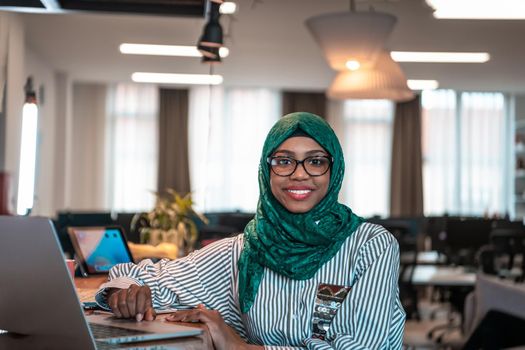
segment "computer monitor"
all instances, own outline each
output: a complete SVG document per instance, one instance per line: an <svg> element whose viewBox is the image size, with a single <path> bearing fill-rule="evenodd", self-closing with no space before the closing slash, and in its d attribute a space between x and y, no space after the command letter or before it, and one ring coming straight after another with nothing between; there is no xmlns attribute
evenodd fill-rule
<svg viewBox="0 0 525 350"><path fill-rule="evenodd" d="M445 240L448 254L451 262L462 265L472 265L475 263L474 258L476 253L481 247L490 243L490 233L492 229L493 220L489 219L475 218L455 218L446 220Z"/></svg>
<svg viewBox="0 0 525 350"><path fill-rule="evenodd" d="M63 211L65 212L58 212L57 219L53 221L58 238L63 251L68 257L73 257L75 253L74 248L67 231L67 228L71 226L109 226L114 224L114 222L111 213L107 212L77 212Z"/></svg>

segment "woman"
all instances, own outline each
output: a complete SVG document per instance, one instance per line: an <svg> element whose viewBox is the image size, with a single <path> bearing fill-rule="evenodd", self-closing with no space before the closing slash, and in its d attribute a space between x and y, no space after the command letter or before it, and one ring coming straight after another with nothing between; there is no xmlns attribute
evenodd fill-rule
<svg viewBox="0 0 525 350"><path fill-rule="evenodd" d="M219 241L183 258L171 261L164 260L156 264L146 260L137 265L129 264L118 265L111 270L110 278L97 297L101 301L107 300L117 317L134 317L138 320L151 320L156 316L153 309L175 304L199 306L192 310L178 311L168 317L169 321L199 321L208 326L216 349L401 349L405 315L399 300L398 285L399 248L394 238L381 226L365 223L347 207L337 201L343 178L344 162L341 146L331 127L318 116L302 112L287 115L278 121L270 131L264 145L259 168L260 197L255 218L247 225L243 234Z"/></svg>

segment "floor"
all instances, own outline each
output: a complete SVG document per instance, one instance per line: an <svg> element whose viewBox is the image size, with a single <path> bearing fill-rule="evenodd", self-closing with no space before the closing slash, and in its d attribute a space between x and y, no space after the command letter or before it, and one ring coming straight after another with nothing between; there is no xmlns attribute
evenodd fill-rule
<svg viewBox="0 0 525 350"><path fill-rule="evenodd" d="M461 349L464 339L458 327L449 328L445 333L443 326L449 324L449 318L452 318L452 324L459 324L459 319L458 315L451 313L448 305L424 300L419 302L419 308L421 316L421 321L411 320L406 320L404 339L405 350L452 349ZM434 332L434 336L430 339L427 334L438 325L438 330ZM444 333L440 344L435 340Z"/></svg>

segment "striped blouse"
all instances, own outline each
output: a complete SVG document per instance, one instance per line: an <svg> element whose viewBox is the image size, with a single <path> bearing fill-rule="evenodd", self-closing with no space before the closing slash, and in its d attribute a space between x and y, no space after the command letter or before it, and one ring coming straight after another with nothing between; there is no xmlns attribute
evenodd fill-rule
<svg viewBox="0 0 525 350"><path fill-rule="evenodd" d="M266 349L282 350L289 349L401 349L405 318L405 314L400 302L398 287L399 247L393 236L381 226L364 222L343 244L337 254L317 271L310 280L295 280L285 277L265 268L262 280L253 305L247 314L241 314L238 299L238 275L237 262L243 246L243 234L218 241L177 260L164 259L155 264L149 260L145 260L136 265L131 263L117 265L110 271L109 282L102 285L96 300L105 307L104 288L127 288L130 284L148 285L151 289L154 308L161 308L176 304L189 305L203 304L220 312L226 323L235 329L239 335L252 344L264 345ZM312 319L318 284L346 285L352 288L337 312L326 334L326 340L312 338Z"/></svg>

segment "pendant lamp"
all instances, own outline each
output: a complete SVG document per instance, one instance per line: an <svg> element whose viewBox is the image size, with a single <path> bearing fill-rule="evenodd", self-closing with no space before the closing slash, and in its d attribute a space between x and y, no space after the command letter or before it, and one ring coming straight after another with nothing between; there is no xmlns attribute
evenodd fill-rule
<svg viewBox="0 0 525 350"><path fill-rule="evenodd" d="M396 62L392 60L388 51L383 50L379 53L374 67L363 67L356 71L344 70L338 73L327 92L327 96L332 99L387 99L400 102L409 100L414 97L414 93L408 88L405 76L400 67Z"/></svg>
<svg viewBox="0 0 525 350"><path fill-rule="evenodd" d="M358 62L360 67L364 68L372 66L383 49L386 41L394 26L397 20L395 16L386 13L376 12L362 12L346 11L342 12L324 14L313 17L306 20L306 26L316 41L323 51L326 58L332 69L339 71L346 69L346 63L350 61Z"/></svg>

